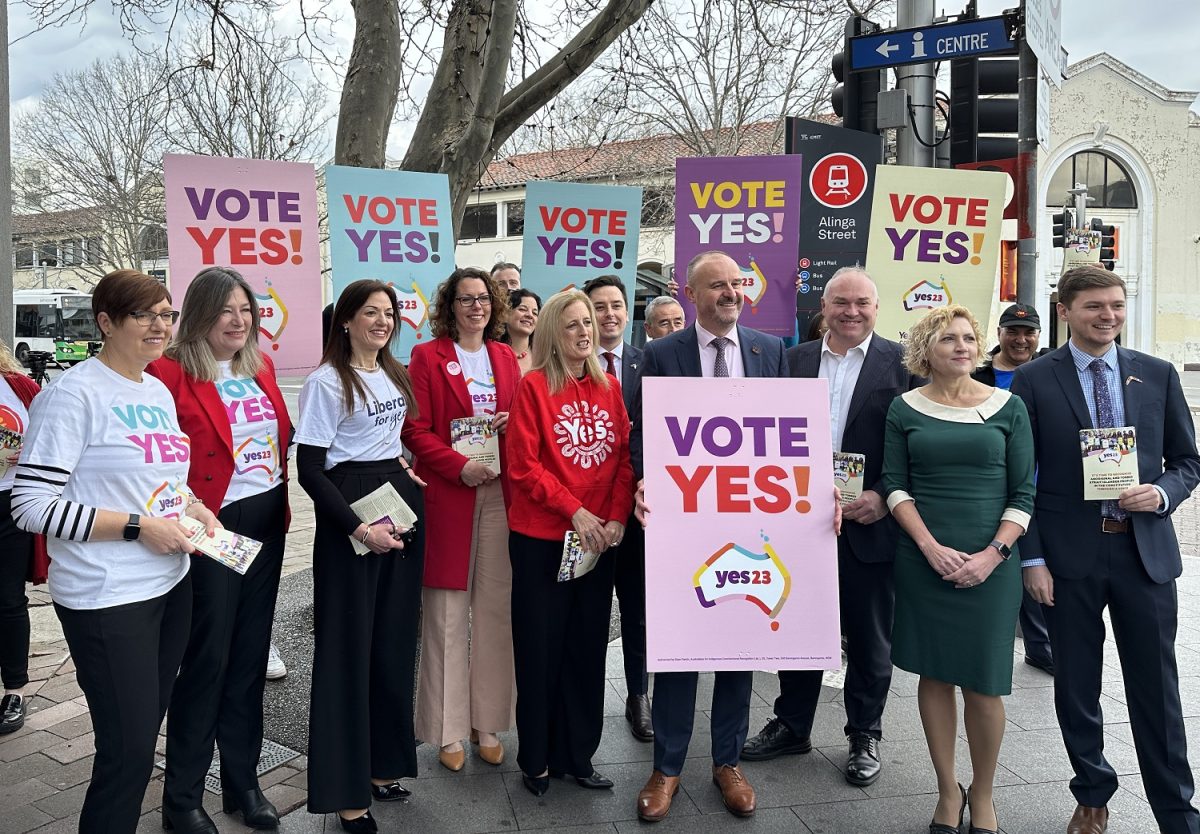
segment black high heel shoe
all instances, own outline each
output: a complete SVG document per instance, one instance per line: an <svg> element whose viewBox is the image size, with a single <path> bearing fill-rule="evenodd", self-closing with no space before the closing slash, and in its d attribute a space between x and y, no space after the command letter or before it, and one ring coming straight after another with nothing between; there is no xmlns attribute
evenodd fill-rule
<svg viewBox="0 0 1200 834"><path fill-rule="evenodd" d="M547 792L550 784L550 779L549 774L541 776L532 776L522 773L522 782L526 789L530 791L535 797L541 797Z"/></svg>
<svg viewBox="0 0 1200 834"><path fill-rule="evenodd" d="M942 823L931 821L928 830L929 834L960 834L967 806L967 791L961 784L957 784L961 794L962 804L957 825L952 826Z"/></svg>
<svg viewBox="0 0 1200 834"><path fill-rule="evenodd" d="M375 820L368 810L361 816L351 819L347 819L338 814L338 818L342 829L349 834L377 834L378 828Z"/></svg>
<svg viewBox="0 0 1200 834"><path fill-rule="evenodd" d="M256 788L251 790L242 792L236 792L222 791L222 811L227 814L232 814L240 810L247 826L257 829L273 829L278 828L280 822L278 812L274 805L265 797L260 789Z"/></svg>
<svg viewBox="0 0 1200 834"><path fill-rule="evenodd" d="M164 830L177 832L177 834L219 834L215 824L203 808L194 809L185 811L170 811L164 806L162 810L162 826Z"/></svg>
<svg viewBox="0 0 1200 834"><path fill-rule="evenodd" d="M972 823L969 828L969 834L997 834L997 831L993 829L979 828L974 825L972 819ZM998 822L998 816L995 811L994 801L993 803L993 815L997 817L997 824ZM969 798L970 787L967 790L968 802Z"/></svg>

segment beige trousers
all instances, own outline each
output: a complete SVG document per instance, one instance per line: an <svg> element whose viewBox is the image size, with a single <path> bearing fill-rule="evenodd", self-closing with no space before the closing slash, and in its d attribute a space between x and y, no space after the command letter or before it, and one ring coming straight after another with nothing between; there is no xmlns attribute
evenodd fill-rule
<svg viewBox="0 0 1200 834"><path fill-rule="evenodd" d="M424 588L422 594L421 656L415 716L415 737L440 747L466 739L472 729L493 734L509 730L515 722L515 685L511 623L511 567L508 551L508 526L500 481L495 480L477 488L467 591Z"/></svg>

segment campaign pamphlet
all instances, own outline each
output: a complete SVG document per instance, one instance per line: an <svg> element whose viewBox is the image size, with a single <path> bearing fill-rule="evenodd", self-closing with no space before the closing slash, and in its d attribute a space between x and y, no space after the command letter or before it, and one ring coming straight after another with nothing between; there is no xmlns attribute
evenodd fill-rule
<svg viewBox="0 0 1200 834"><path fill-rule="evenodd" d="M262 546L261 542L222 528L217 529L213 537L207 535L205 524L189 516L184 515L178 520L189 534L189 540L198 552L221 563L242 575L247 572Z"/></svg>
<svg viewBox="0 0 1200 834"><path fill-rule="evenodd" d="M361 521L370 526L384 524L392 525L399 531L408 530L416 524L417 516L398 493L389 481L366 496L350 504L350 508L354 511ZM352 547L357 555L363 555L372 551L365 544L351 536Z"/></svg>
<svg viewBox="0 0 1200 834"><path fill-rule="evenodd" d="M1134 427L1083 429L1079 431L1083 468L1083 500L1115 500L1127 489L1139 483L1139 474Z"/></svg>
<svg viewBox="0 0 1200 834"><path fill-rule="evenodd" d="M23 435L0 426L0 477L5 476L10 468L16 467L22 446Z"/></svg>
<svg viewBox="0 0 1200 834"><path fill-rule="evenodd" d="M576 531L572 530L565 533L562 555L557 580L559 582L565 582L585 575L595 567L599 559L599 554L584 549L581 539Z"/></svg>
<svg viewBox="0 0 1200 834"><path fill-rule="evenodd" d="M450 428L452 445L454 450L472 460L485 466L499 476L501 470L499 448L499 436L492 426L493 415L484 415L452 419Z"/></svg>
<svg viewBox="0 0 1200 834"><path fill-rule="evenodd" d="M865 455L860 453L833 452L834 483L840 494L840 503L844 506L856 500L862 495L865 469Z"/></svg>

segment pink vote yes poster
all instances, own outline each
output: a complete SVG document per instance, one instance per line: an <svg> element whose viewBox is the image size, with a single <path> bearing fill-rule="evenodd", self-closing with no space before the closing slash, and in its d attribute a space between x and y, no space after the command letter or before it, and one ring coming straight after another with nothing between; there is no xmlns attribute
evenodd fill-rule
<svg viewBox="0 0 1200 834"><path fill-rule="evenodd" d="M650 671L833 669L841 666L836 537L832 529L835 506L827 382L820 379L731 379L647 377L643 379L643 453L646 501L651 511L646 531L647 666Z"/></svg>

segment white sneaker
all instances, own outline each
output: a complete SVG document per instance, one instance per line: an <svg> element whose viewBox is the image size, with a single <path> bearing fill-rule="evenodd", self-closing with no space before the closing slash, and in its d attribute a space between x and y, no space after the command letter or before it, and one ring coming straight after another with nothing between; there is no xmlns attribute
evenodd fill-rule
<svg viewBox="0 0 1200 834"><path fill-rule="evenodd" d="M274 643L271 643L266 668L265 677L269 680L278 680L287 677L287 668L279 652Z"/></svg>

